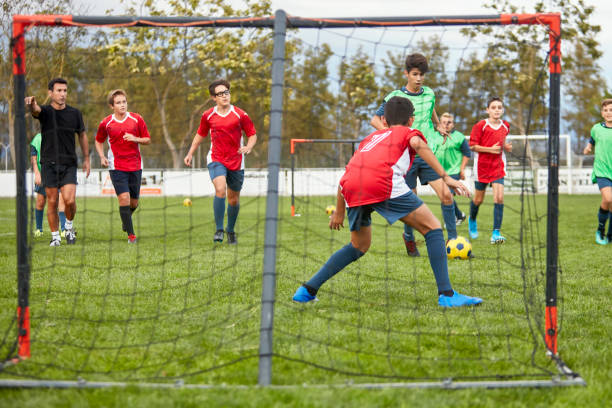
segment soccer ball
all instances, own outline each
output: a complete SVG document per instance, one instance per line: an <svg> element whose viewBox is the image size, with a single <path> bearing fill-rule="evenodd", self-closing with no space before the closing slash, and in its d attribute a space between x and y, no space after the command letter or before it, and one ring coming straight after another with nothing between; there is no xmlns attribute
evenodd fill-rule
<svg viewBox="0 0 612 408"><path fill-rule="evenodd" d="M333 205L328 205L325 210L327 215L331 216L335 211L336 209L337 208Z"/></svg>
<svg viewBox="0 0 612 408"><path fill-rule="evenodd" d="M470 242L465 238L460 236L455 239L449 240L446 246L447 255L448 259L467 259L471 256L472 250L472 246Z"/></svg>
<svg viewBox="0 0 612 408"><path fill-rule="evenodd" d="M183 206L186 207L190 207L192 206L192 202L190 198L185 198L183 202Z"/></svg>

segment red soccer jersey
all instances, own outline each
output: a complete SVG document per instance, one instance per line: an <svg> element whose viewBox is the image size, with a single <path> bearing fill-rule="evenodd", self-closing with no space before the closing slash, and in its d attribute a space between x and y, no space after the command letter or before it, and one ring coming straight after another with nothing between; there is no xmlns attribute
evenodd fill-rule
<svg viewBox="0 0 612 408"><path fill-rule="evenodd" d="M108 138L109 146L108 154L109 170L134 171L142 170L142 160L138 143L124 140L123 137L127 132L139 138L150 138L147 127L142 117L136 113L128 112L122 122L115 118L114 114L108 116L101 121L95 138L97 142L102 143Z"/></svg>
<svg viewBox="0 0 612 408"><path fill-rule="evenodd" d="M503 149L510 126L508 122L502 120L497 126L490 125L488 118L478 122L473 128L470 135L469 146L479 145L485 147L492 147L497 143L502 149L500 154L474 152L474 170L475 180L484 183L489 183L498 179L505 177L506 157Z"/></svg>
<svg viewBox="0 0 612 408"><path fill-rule="evenodd" d="M347 165L345 172L340 181L342 192L348 207L353 207L381 202L391 198L398 197L410 191L405 181L404 176L412 164L416 152L410 147L409 142L412 137L420 137L426 144L426 139L419 130L401 126L379 130L369 135L360 143L359 147Z"/></svg>
<svg viewBox="0 0 612 408"><path fill-rule="evenodd" d="M211 138L211 144L209 152L207 156L207 163L215 162L219 162L225 166L228 170L234 171L244 169L244 154L239 154L238 150L243 144L242 132L244 132L248 138L257 134L253 123L247 114L239 108L231 105L230 110L224 115L218 114L216 106L208 110L203 113L197 133L202 137L206 137L210 130Z"/></svg>

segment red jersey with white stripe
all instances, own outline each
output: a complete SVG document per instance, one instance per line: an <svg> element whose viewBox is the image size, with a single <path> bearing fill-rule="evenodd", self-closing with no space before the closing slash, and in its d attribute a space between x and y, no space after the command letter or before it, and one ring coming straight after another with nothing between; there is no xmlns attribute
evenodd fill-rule
<svg viewBox="0 0 612 408"><path fill-rule="evenodd" d="M140 148L138 143L124 140L123 136L128 133L140 138L150 138L147 127L142 117L136 113L128 112L123 120L118 120L114 115L110 115L103 119L100 124L95 138L97 142L102 143L108 138L109 147L108 152L109 170L134 171L142 170L142 158L140 152Z"/></svg>
<svg viewBox="0 0 612 408"><path fill-rule="evenodd" d="M340 181L341 190L348 207L353 207L381 202L408 193L410 189L404 180L404 176L412 164L416 153L409 143L411 137L420 137L426 144L426 140L421 131L402 126L395 126L390 128L377 131L369 135L360 143L359 147L347 165L345 172Z"/></svg>
<svg viewBox="0 0 612 408"><path fill-rule="evenodd" d="M474 152L474 172L476 180L483 183L489 183L501 178L505 177L506 157L503 149L510 126L508 122L502 120L495 126L490 123L487 118L478 122L473 128L470 135L469 146L479 145L485 147L491 147L497 144L502 148L501 153L496 154L479 152Z"/></svg>
<svg viewBox="0 0 612 408"><path fill-rule="evenodd" d="M239 154L238 149L243 146L242 132L248 137L254 136L256 131L252 121L244 111L237 107L230 105L230 109L226 114L222 115L217 111L217 105L203 113L197 133L202 137L206 137L210 130L211 140L211 144L209 152L207 156L207 164L214 162L219 162L225 166L228 170L234 171L244 169L244 154Z"/></svg>

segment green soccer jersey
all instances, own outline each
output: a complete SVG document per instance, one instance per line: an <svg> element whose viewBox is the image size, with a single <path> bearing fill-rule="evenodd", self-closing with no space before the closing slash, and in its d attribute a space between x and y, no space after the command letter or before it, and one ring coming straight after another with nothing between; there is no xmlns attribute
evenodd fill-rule
<svg viewBox="0 0 612 408"><path fill-rule="evenodd" d="M592 179L593 183L596 183L596 178L599 177L608 178L612 180L612 128L606 127L604 123L598 123L591 128L591 137L594 143L595 156L592 175Z"/></svg>
<svg viewBox="0 0 612 408"><path fill-rule="evenodd" d="M435 105L435 94L431 88L423 86L420 92L416 93L409 92L404 86L398 90L394 90L385 97L383 102L375 114L379 116L384 116L384 106L389 99L395 96L408 98L412 103L415 109L414 115L415 119L412 128L420 130L427 140L429 147L434 153L436 152L435 137L435 130L432 120L432 116Z"/></svg>
<svg viewBox="0 0 612 408"><path fill-rule="evenodd" d="M463 157L464 155L469 157L469 150L467 153L462 147L466 140L465 136L459 131L452 131L445 141L443 136L436 131L435 134L435 143L437 144L437 148L435 155L447 173L451 175L459 174Z"/></svg>
<svg viewBox="0 0 612 408"><path fill-rule="evenodd" d="M42 136L41 138L41 133L39 133L35 135L30 144L32 148L36 149L37 159L37 163L39 171L41 170L40 158L41 146Z"/></svg>

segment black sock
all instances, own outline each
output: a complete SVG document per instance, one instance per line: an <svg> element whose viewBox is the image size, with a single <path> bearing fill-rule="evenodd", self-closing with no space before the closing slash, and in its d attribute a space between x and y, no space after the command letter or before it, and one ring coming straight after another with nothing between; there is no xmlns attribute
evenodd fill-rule
<svg viewBox="0 0 612 408"><path fill-rule="evenodd" d="M138 207L138 206L134 207L130 207L130 210L132 214L135 212Z"/></svg>
<svg viewBox="0 0 612 408"><path fill-rule="evenodd" d="M303 285L307 290L311 296L316 296L318 290L304 283Z"/></svg>
<svg viewBox="0 0 612 408"><path fill-rule="evenodd" d="M599 209L598 218L598 229L603 237L604 234L605 236L605 226L609 216L609 211L605 209L601 208Z"/></svg>
<svg viewBox="0 0 612 408"><path fill-rule="evenodd" d="M470 219L475 220L477 216L479 208L472 200L470 203Z"/></svg>
<svg viewBox="0 0 612 408"><path fill-rule="evenodd" d="M131 211L129 206L120 206L119 210L122 221L128 235L134 235L134 234Z"/></svg>
<svg viewBox="0 0 612 408"><path fill-rule="evenodd" d="M438 295L443 295L448 297L452 297L454 295L454 291L452 290L446 290L438 293L440 294Z"/></svg>

